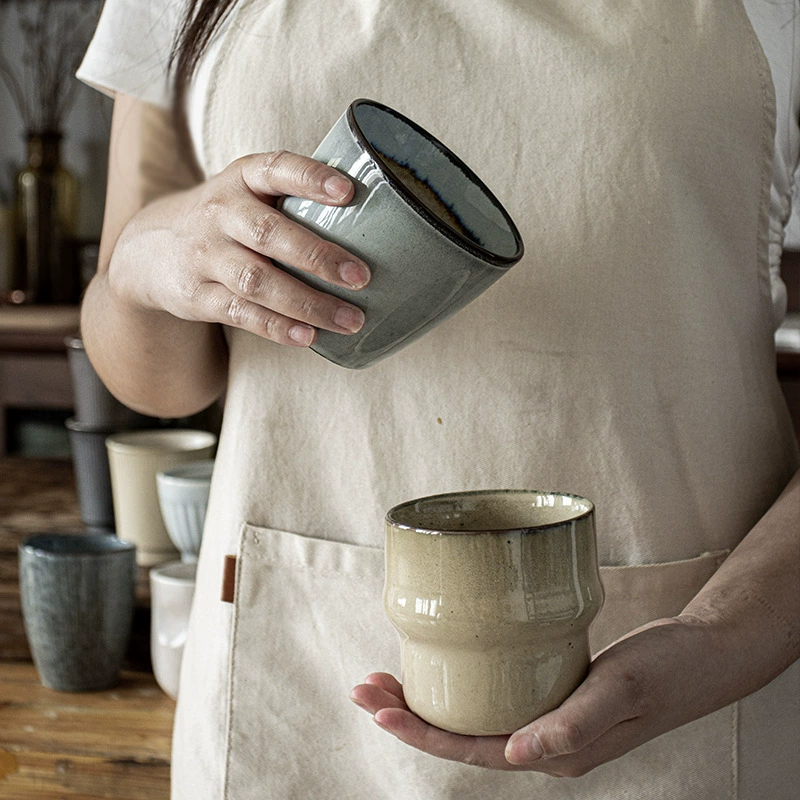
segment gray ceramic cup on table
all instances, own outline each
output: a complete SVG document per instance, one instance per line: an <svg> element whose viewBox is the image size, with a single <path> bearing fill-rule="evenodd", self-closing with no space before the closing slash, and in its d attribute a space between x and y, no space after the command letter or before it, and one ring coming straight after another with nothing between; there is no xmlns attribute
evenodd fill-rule
<svg viewBox="0 0 800 800"><path fill-rule="evenodd" d="M366 323L360 332L349 336L321 330L312 349L332 362L348 368L364 368L406 346L476 298L523 256L523 243L515 224L498 200L472 170L439 141L409 119L380 103L363 99L354 101L314 152L313 157L347 174L355 184L355 197L346 207L333 207L289 196L282 203L282 213L363 259L373 271L368 287L354 292L327 283L305 272L281 263L281 267L309 285L350 302L365 311Z"/></svg>
<svg viewBox="0 0 800 800"><path fill-rule="evenodd" d="M119 432L119 428L98 428L81 423L72 417L65 422L69 436L81 517L86 526L114 530L114 512L108 456L105 440L110 435Z"/></svg>
<svg viewBox="0 0 800 800"><path fill-rule="evenodd" d="M63 534L49 533L28 537L19 545L20 587L24 623L34 662L43 685L53 690L73 692L105 689L116 685L129 640L134 612L136 567L134 546L104 534Z"/></svg>
<svg viewBox="0 0 800 800"><path fill-rule="evenodd" d="M115 431L137 427L141 428L153 424L154 419L138 413L124 405L110 393L92 366L80 337L66 337L65 342L72 381L75 410L75 421L82 426L105 430L110 429Z"/></svg>

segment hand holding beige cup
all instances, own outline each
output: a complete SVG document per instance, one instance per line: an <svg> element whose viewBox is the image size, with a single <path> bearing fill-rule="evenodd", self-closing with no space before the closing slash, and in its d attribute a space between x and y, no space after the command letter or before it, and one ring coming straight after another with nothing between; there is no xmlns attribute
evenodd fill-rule
<svg viewBox="0 0 800 800"><path fill-rule="evenodd" d="M408 502L389 510L386 523L386 578L384 596L385 611L401 637L403 690L408 707L427 722L448 731L470 735L507 735L556 707L576 689L588 671L590 659L588 628L602 606L603 592L599 576L594 525L594 506L590 501L569 494L505 490L441 495Z"/></svg>

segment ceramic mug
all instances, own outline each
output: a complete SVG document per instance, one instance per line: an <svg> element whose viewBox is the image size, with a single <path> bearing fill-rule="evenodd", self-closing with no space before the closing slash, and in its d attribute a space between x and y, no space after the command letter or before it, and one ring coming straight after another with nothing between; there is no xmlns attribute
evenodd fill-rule
<svg viewBox="0 0 800 800"><path fill-rule="evenodd" d="M502 205L475 173L448 148L408 118L380 103L364 99L354 101L320 144L313 157L347 174L355 184L355 198L345 207L333 207L290 196L282 202L282 213L366 261L373 273L368 287L358 291L340 288L286 264L280 266L305 283L350 302L365 311L366 323L358 334L346 335L320 330L312 349L336 364L354 369L368 366L406 346L476 298L523 256L523 244L516 226Z"/></svg>
<svg viewBox="0 0 800 800"><path fill-rule="evenodd" d="M214 459L195 462L190 462L158 473L156 477L159 503L166 528L172 542L181 554L181 560L185 562L193 562L198 560L214 464Z"/></svg>
<svg viewBox="0 0 800 800"><path fill-rule="evenodd" d="M151 605L151 657L154 675L161 689L173 699L177 700L183 651L188 632L189 620L195 588L197 563L172 562L150 571Z"/></svg>
<svg viewBox="0 0 800 800"><path fill-rule="evenodd" d="M158 472L189 462L211 458L217 441L216 435L206 431L179 429L160 429L119 433L105 439L108 452L116 530L119 538L137 545L137 562L142 566L152 566L176 559L178 554L170 539L163 520L157 494L156 476Z"/></svg>
<svg viewBox="0 0 800 800"><path fill-rule="evenodd" d="M119 430L145 427L156 423L155 419L138 413L119 402L108 390L94 369L85 350L83 340L79 337L70 336L65 339L72 382L75 411L75 423L95 429L108 429Z"/></svg>
<svg viewBox="0 0 800 800"><path fill-rule="evenodd" d="M68 418L65 423L69 437L81 518L86 526L114 530L114 514L108 456L105 441L108 436L117 433L119 429L96 428L79 422L73 418Z"/></svg>
<svg viewBox="0 0 800 800"><path fill-rule="evenodd" d="M508 490L446 494L412 501L390 509L386 521L386 566L384 608L401 637L403 687L408 708L430 723L449 731L470 735L507 735L561 704L585 678L590 661L588 628L602 606L603 596L597 560L593 503L582 498L562 493Z"/></svg>
<svg viewBox="0 0 800 800"><path fill-rule="evenodd" d="M109 535L99 534L65 534L51 533L30 536L19 545L20 589L24 623L34 662L43 685L54 690L71 692L106 689L116 684L130 636L134 610L136 566L134 546Z"/></svg>

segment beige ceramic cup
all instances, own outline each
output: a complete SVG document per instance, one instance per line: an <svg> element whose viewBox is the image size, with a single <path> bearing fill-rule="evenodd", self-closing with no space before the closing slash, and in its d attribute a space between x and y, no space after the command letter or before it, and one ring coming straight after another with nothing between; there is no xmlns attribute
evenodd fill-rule
<svg viewBox="0 0 800 800"><path fill-rule="evenodd" d="M150 571L151 603L151 657L154 675L161 689L173 699L177 699L183 651L188 632L189 620L195 589L197 563L172 562Z"/></svg>
<svg viewBox="0 0 800 800"><path fill-rule="evenodd" d="M588 629L604 601L597 560L593 503L569 494L532 491L502 490L441 495L412 501L393 508L387 515L384 605L389 619L401 635L402 679L407 704L418 716L445 730L468 735L508 735L558 705L584 680L590 661Z"/></svg>
<svg viewBox="0 0 800 800"><path fill-rule="evenodd" d="M183 463L212 458L217 436L209 432L196 430L166 429L156 430L132 431L111 436L106 439L109 461L113 502L117 537L137 546L137 563L141 566L151 566L176 559L179 555L170 539L163 520L158 498L156 480L157 473L177 466Z"/></svg>

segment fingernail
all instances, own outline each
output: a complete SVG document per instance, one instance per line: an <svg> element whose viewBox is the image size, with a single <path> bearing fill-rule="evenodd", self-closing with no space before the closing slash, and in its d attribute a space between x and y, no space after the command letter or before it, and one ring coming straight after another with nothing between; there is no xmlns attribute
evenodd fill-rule
<svg viewBox="0 0 800 800"><path fill-rule="evenodd" d="M341 264L339 268L339 274L342 280L349 284L352 288L359 289L366 285L369 281L370 277L370 272L366 267L358 263L348 261Z"/></svg>
<svg viewBox="0 0 800 800"><path fill-rule="evenodd" d="M298 344L305 346L309 346L312 342L315 334L314 328L301 324L296 324L289 330L288 335L290 339Z"/></svg>
<svg viewBox="0 0 800 800"><path fill-rule="evenodd" d="M512 764L523 765L538 760L543 756L544 752L539 737L535 734L524 735L511 739L506 747L505 755L508 762Z"/></svg>
<svg viewBox="0 0 800 800"><path fill-rule="evenodd" d="M324 188L329 197L337 201L342 200L349 194L351 186L350 182L342 176L331 176L325 181Z"/></svg>
<svg viewBox="0 0 800 800"><path fill-rule="evenodd" d="M335 313L333 322L338 326L354 333L359 331L363 327L365 320L365 315L361 310L350 306L340 306Z"/></svg>

